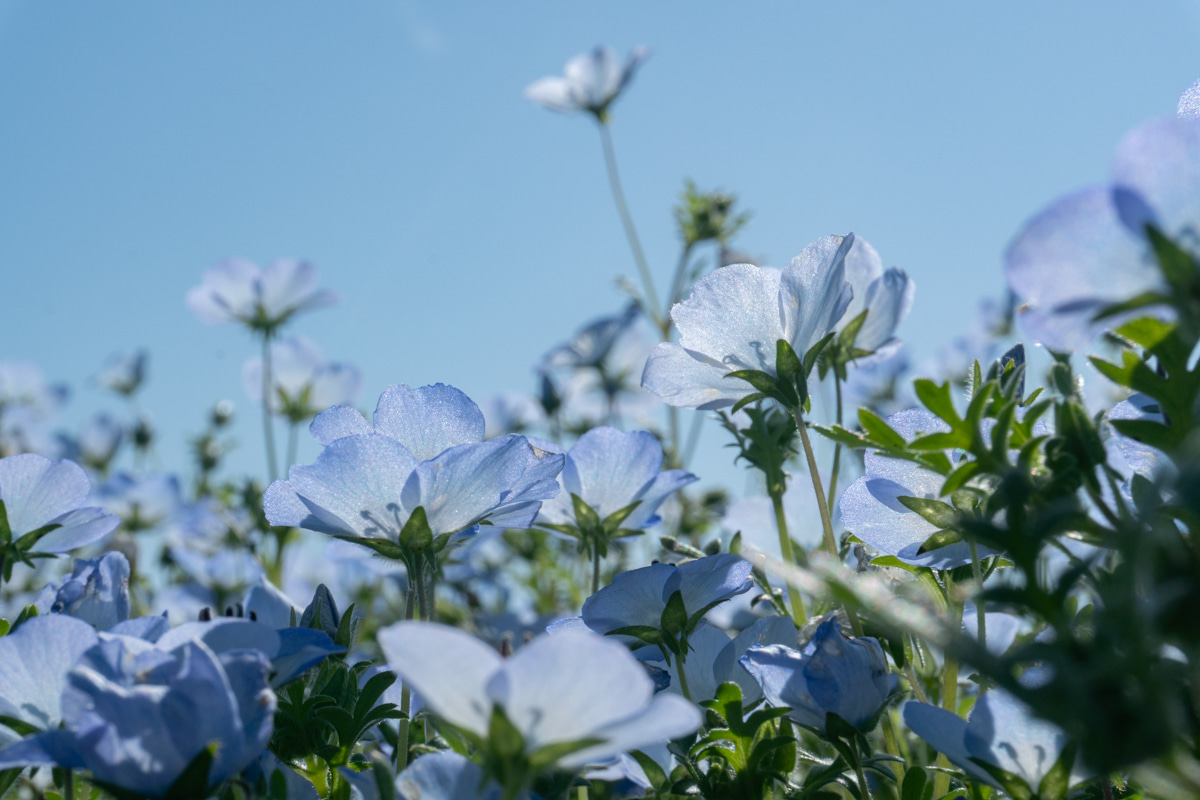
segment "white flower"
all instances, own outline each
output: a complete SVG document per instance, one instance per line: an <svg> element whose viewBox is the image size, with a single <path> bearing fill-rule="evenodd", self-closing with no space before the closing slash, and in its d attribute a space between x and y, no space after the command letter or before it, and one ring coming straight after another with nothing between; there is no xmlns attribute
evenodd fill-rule
<svg viewBox="0 0 1200 800"><path fill-rule="evenodd" d="M598 47L589 52L579 54L566 63L563 76L544 77L528 86L524 93L527 98L544 107L562 112L588 111L604 122L609 106L631 80L637 68L651 54L647 47L634 48L622 68L612 47Z"/></svg>

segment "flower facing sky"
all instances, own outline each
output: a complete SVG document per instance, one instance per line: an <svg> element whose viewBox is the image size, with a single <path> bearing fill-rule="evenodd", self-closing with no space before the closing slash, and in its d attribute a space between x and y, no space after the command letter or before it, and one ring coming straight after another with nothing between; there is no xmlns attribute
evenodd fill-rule
<svg viewBox="0 0 1200 800"><path fill-rule="evenodd" d="M896 330L911 309L915 293L915 285L903 270L896 268L884 269L882 260L877 251L863 238L857 236L845 258L845 278L853 288L853 297L837 327L839 331L864 311L869 313L858 333L855 344L856 348L878 354L883 357L895 352L900 346L900 342L895 336Z"/></svg>
<svg viewBox="0 0 1200 800"><path fill-rule="evenodd" d="M264 268L244 259L228 259L211 268L204 274L201 284L189 290L186 299L187 305L200 320L209 324L237 322L256 330L272 332L298 312L336 304L337 296L330 290L316 290L317 271L309 262L294 260L280 260Z"/></svg>
<svg viewBox="0 0 1200 800"><path fill-rule="evenodd" d="M524 93L527 98L546 108L562 112L588 111L604 122L608 108L632 79L638 67L651 54L647 47L634 48L623 66L612 47L601 46L572 58L565 66L563 75L545 77L529 85Z"/></svg>
<svg viewBox="0 0 1200 800"><path fill-rule="evenodd" d="M846 277L845 259L855 240L851 235L825 237L807 246L783 271L741 263L714 270L696 283L689 298L673 307L670 315L680 333L680 341L659 343L647 361L641 384L670 405L708 410L728 406L757 391L744 380L726 378L731 371L758 370L776 376L776 342L784 338L800 357L834 328L852 302L853 291Z"/></svg>

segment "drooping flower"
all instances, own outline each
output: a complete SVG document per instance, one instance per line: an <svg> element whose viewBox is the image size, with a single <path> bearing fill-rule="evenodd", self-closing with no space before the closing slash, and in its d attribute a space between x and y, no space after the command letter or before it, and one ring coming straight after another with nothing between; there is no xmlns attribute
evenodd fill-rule
<svg viewBox="0 0 1200 800"><path fill-rule="evenodd" d="M381 630L378 637L390 668L422 698L430 712L479 739L486 748L506 744L488 741L499 713L520 737L519 752L509 755L526 763L540 753L547 767L575 769L635 748L695 731L702 723L699 711L681 698L667 694L655 695L653 683L640 663L622 645L583 630L538 637L506 659L480 641L462 631L438 624L401 622ZM551 748L575 742L582 746L553 757Z"/></svg>
<svg viewBox="0 0 1200 800"><path fill-rule="evenodd" d="M328 410L316 418L309 430L326 447L314 464L293 466L288 479L276 481L268 488L263 503L270 523L299 527L368 544L365 540L389 540L395 544L415 511L421 507L433 538L453 535L456 541L474 534L484 522L499 527L528 527L535 519L542 502L559 492L555 477L562 468L563 456L534 449L522 435L509 435L483 442L484 420L477 406L459 390L441 384L414 390L401 386L391 388L380 398L372 427L358 412L342 405Z"/></svg>
<svg viewBox="0 0 1200 800"><path fill-rule="evenodd" d="M271 342L271 377L273 388L269 401L271 413L285 417L292 423L303 421L333 406L353 403L362 383L362 375L354 365L326 361L319 348L305 337L295 336ZM243 382L247 393L256 404L261 404L263 390L262 357L254 356L246 361L243 370Z"/></svg>
<svg viewBox="0 0 1200 800"><path fill-rule="evenodd" d="M910 729L953 763L977 779L995 786L1000 785L975 759L1007 772L1036 791L1045 777L1055 766L1068 742L1066 734L1053 723L1035 717L1030 708L1004 689L992 688L977 701L968 720L933 705L911 701L903 708L904 720ZM1022 680L1037 680L1036 668L1030 678Z"/></svg>
<svg viewBox="0 0 1200 800"><path fill-rule="evenodd" d="M68 460L52 461L37 454L21 454L0 459L0 506L4 510L0 522L0 554L4 555L6 571L11 570L14 547L24 553L63 553L92 543L104 537L117 526L119 519L102 508L82 505L89 495L90 482L82 468ZM32 534L32 539L20 540Z"/></svg>
<svg viewBox="0 0 1200 800"><path fill-rule="evenodd" d="M276 699L266 680L269 665L264 655L253 650L236 650L217 656L203 643L190 639L171 653L153 645L133 646L132 640L116 637L100 642L87 651L66 677L66 688L61 692L64 727L36 734L0 749L0 769L45 765L88 770L97 780L141 796L161 798L192 761L210 745L216 744L206 779L212 786L238 773L260 755L271 738ZM45 619L67 621L65 617L50 617Z"/></svg>
<svg viewBox="0 0 1200 800"><path fill-rule="evenodd" d="M1150 248L1146 225L1151 225L1196 256L1200 216L1200 118L1186 117L1151 121L1130 132L1116 149L1110 185L1086 188L1059 199L1028 222L1007 251L1005 271L1009 285L1022 302L1017 315L1024 329L1039 342L1058 351L1085 348L1098 334L1128 318L1130 314L1165 313L1165 309L1150 307L1095 322L1094 316L1108 306L1151 292L1162 294L1170 292Z"/></svg>
<svg viewBox="0 0 1200 800"><path fill-rule="evenodd" d="M136 393L145 380L148 352L140 349L115 353L95 377L96 384L119 394L128 397Z"/></svg>
<svg viewBox="0 0 1200 800"><path fill-rule="evenodd" d="M969 542L959 541L922 552L922 546L941 529L904 502L901 498L939 501L944 477L913 462L885 457L868 450L864 458L865 474L846 488L838 506L845 529L867 544L910 564L946 570L973 563ZM927 411L913 409L900 412L887 418L888 424L908 440L920 434L947 431L946 425ZM978 544L976 551L980 558L997 554L994 550Z"/></svg>
<svg viewBox="0 0 1200 800"><path fill-rule="evenodd" d="M801 651L782 645L754 646L739 661L760 684L768 702L773 706L791 708L789 716L801 724L821 731L825 730L827 715L833 713L854 727L862 729L874 720L887 699L891 690L886 659L879 643L872 637L849 638L843 635L837 621L831 619L821 624L809 644Z"/></svg>
<svg viewBox="0 0 1200 800"><path fill-rule="evenodd" d="M527 98L544 107L561 112L588 111L603 123L606 119L608 109L619 94L629 83L637 69L650 53L647 47L634 48L623 67L612 47L597 47L591 51L577 55L567 62L562 76L545 77L529 85L524 93Z"/></svg>
<svg viewBox="0 0 1200 800"><path fill-rule="evenodd" d="M584 433L566 454L564 467L558 478L563 490L554 498L543 504L539 517L540 522L578 527L586 523L577 519L573 496L577 497L595 512L601 522L618 512L636 504L620 522L620 529L639 530L658 524L657 509L672 493L697 480L696 476L679 469L660 471L663 458L661 445L656 437L645 431L623 432L611 427L598 427Z"/></svg>
<svg viewBox="0 0 1200 800"><path fill-rule="evenodd" d="M264 269L244 259L230 259L217 264L204 274L201 284L189 290L186 300L188 306L201 321L210 324L238 322L254 330L272 333L297 313L335 304L338 298L332 291L316 289L317 272L311 263L294 260L279 260Z"/></svg>
<svg viewBox="0 0 1200 800"><path fill-rule="evenodd" d="M895 336L896 329L911 310L916 286L903 270L893 267L885 271L879 254L866 240L856 236L852 245L845 257L845 278L853 288L853 297L837 327L839 332L866 310L867 316L858 332L854 345L856 349L872 353L881 358L891 355L900 347L900 342Z"/></svg>
<svg viewBox="0 0 1200 800"><path fill-rule="evenodd" d="M758 391L744 380L726 377L730 372L755 369L776 377L776 341L785 339L801 357L841 320L852 299L853 290L845 278L845 259L854 242L854 235L825 237L811 244L782 271L742 263L717 269L696 282L690 297L672 308L671 317L680 333L680 342L658 343L646 364L641 384L670 405L708 410L728 406Z"/></svg>
<svg viewBox="0 0 1200 800"><path fill-rule="evenodd" d="M53 613L62 614L85 621L100 631L107 631L130 617L129 585L130 565L125 556L116 550L94 559L75 561L72 573L61 585L49 584L41 591L36 604L41 614Z"/></svg>

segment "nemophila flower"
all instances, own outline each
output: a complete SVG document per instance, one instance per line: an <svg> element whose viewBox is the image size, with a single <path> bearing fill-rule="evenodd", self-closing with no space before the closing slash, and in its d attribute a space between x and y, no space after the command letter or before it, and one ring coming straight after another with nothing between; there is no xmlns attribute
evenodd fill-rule
<svg viewBox="0 0 1200 800"><path fill-rule="evenodd" d="M255 650L263 654L270 662L270 685L277 688L295 679L331 655L344 652L345 648L335 644L323 630L306 627L285 627L277 629L266 623L237 617L223 617L218 619L184 623L163 634L155 643L161 650L174 650L192 640L201 641L215 653L221 654L243 650Z"/></svg>
<svg viewBox="0 0 1200 800"><path fill-rule="evenodd" d="M777 522L772 500L762 495L741 498L730 503L721 521L721 527L731 535L741 533L743 546L748 546L777 560L782 559ZM822 533L817 502L811 487L794 481L786 489L782 498L785 519L790 538L801 545L806 551L822 544Z"/></svg>
<svg viewBox="0 0 1200 800"><path fill-rule="evenodd" d="M945 477L912 462L880 456L868 450L864 458L865 474L847 488L841 498L839 508L844 527L862 541L882 552L895 556L906 563L940 569L947 569L972 564L970 544L962 540L927 550L922 549L929 538L945 528L929 520L929 511L913 510L923 506L922 501L931 501L945 505L940 493ZM897 413L887 418L888 425L910 441L922 434L948 431L946 425L928 412L914 409ZM976 550L979 558L995 555L996 551L978 544ZM948 513L954 514L953 509L947 506Z"/></svg>
<svg viewBox="0 0 1200 800"><path fill-rule="evenodd" d="M97 489L94 499L120 519L123 529L132 532L155 528L168 520L182 508L178 477L168 474L140 475L122 472L114 475Z"/></svg>
<svg viewBox="0 0 1200 800"><path fill-rule="evenodd" d="M403 800L499 800L502 794L502 787L493 780L487 780L482 767L454 751L447 750L422 755L396 776L394 786L397 796ZM513 800L523 800L530 796L526 791L517 795Z"/></svg>
<svg viewBox="0 0 1200 800"><path fill-rule="evenodd" d="M22 734L32 731L52 731L60 725L63 713L61 699L67 683L67 675L86 651L97 643L99 637L92 626L83 621L64 615L51 615L31 618L10 634L0 637L0 716L10 721L6 724L0 723L0 745L18 740Z"/></svg>
<svg viewBox="0 0 1200 800"><path fill-rule="evenodd" d="M95 377L95 382L100 386L121 395L128 397L136 393L145 379L148 354L145 350L132 350L118 353L111 356L105 365Z"/></svg>
<svg viewBox="0 0 1200 800"><path fill-rule="evenodd" d="M294 260L279 260L264 269L244 259L231 259L220 263L206 271L200 285L189 290L186 300L188 307L202 321L209 324L238 322L252 329L270 333L276 330L296 313L335 304L338 296L329 290L316 290L317 272L311 263Z"/></svg>
<svg viewBox="0 0 1200 800"><path fill-rule="evenodd" d="M101 472L105 471L117 453L124 435L124 426L107 413L100 413L90 418L83 428L76 443L79 457L86 465Z"/></svg>
<svg viewBox="0 0 1200 800"><path fill-rule="evenodd" d="M702 621L688 637L689 652L682 666L675 659L663 666L671 679L667 691L682 695L683 682L680 678L681 668L686 673L688 692L693 702L700 703L715 697L717 689L724 682L738 683L745 704L753 703L762 697L762 691L756 680L740 665L739 660L751 647L775 644L793 646L797 644L797 629L790 619L780 616L762 617L732 639L724 632Z"/></svg>
<svg viewBox="0 0 1200 800"><path fill-rule="evenodd" d="M573 770L632 749L693 732L702 724L699 711L678 696L657 694L643 666L620 644L584 631L571 631L552 636L539 636L506 659L484 643L457 629L432 623L403 622L382 629L377 636L390 668L421 697L429 711L477 740L485 752L490 776L505 775L506 788L527 787L536 771L553 768Z"/></svg>
<svg viewBox="0 0 1200 800"><path fill-rule="evenodd" d="M1108 462L1128 480L1135 474L1151 479L1160 465L1169 464L1169 459L1158 449L1112 430L1105 444L1109 454ZM1127 398L1110 409L1105 415L1105 419L1110 422L1120 420L1137 420L1164 423L1164 417L1157 401L1145 395L1138 393Z"/></svg>
<svg viewBox="0 0 1200 800"><path fill-rule="evenodd" d="M69 675L62 695L63 727L34 735L0 750L0 769L39 765L88 770L96 781L143 797L162 798L194 759L211 752L206 784L214 785L240 772L263 752L272 734L276 699L266 682L268 664L263 654L250 650L231 651L218 656L203 643L191 640L171 652L118 637L100 642L84 653Z"/></svg>
<svg viewBox="0 0 1200 800"><path fill-rule="evenodd" d="M671 405L705 410L725 407L759 391L744 380L726 377L732 372L751 369L776 377L777 342L785 339L799 357L832 331L849 306L854 292L845 278L845 259L855 240L853 235L825 237L809 245L784 271L742 264L719 268L696 282L688 299L672 307L671 317L680 333L680 342L658 343L646 364L642 379L643 386Z"/></svg>
<svg viewBox="0 0 1200 800"><path fill-rule="evenodd" d="M543 503L538 519L541 524L563 532L571 531L589 546L603 546L609 539L654 526L661 521L656 512L659 507L672 493L697 480L696 476L679 469L660 471L663 458L661 445L656 437L645 431L623 432L611 427L598 427L584 433L566 454L564 467L558 478L562 490L555 498Z"/></svg>
<svg viewBox="0 0 1200 800"><path fill-rule="evenodd" d="M1047 774L1056 766L1068 744L1067 735L1054 724L1035 717L1030 708L1004 689L992 688L977 701L968 720L933 705L911 701L904 706L903 715L908 727L958 767L977 779L995 786L1002 786L1000 769L1036 793ZM1038 670L1034 670L1031 679L1036 680ZM1065 766L1073 772L1072 763ZM1079 778L1073 776L1072 785Z"/></svg>
<svg viewBox="0 0 1200 800"><path fill-rule="evenodd" d="M40 592L36 605L41 614L57 613L67 615L84 621L101 631L107 631L130 617L129 580L131 567L123 553L112 551L94 559L76 560L71 575L64 580L61 585L49 584Z"/></svg>
<svg viewBox="0 0 1200 800"><path fill-rule="evenodd" d="M357 368L349 364L327 362L316 344L303 337L295 336L271 342L270 346L272 393L269 399L269 407L272 413L282 416L295 423L308 419L332 406L352 403L362 384L362 375ZM247 393L255 403L261 403L263 391L263 358L255 356L246 361L243 370L243 382Z"/></svg>
<svg viewBox="0 0 1200 800"><path fill-rule="evenodd" d="M845 278L853 288L853 297L836 329L842 331L865 311L867 315L853 342L854 349L866 353L874 353L881 357L894 353L901 344L895 336L896 329L911 310L916 286L903 270L894 267L885 270L878 252L864 239L855 236L853 244L845 257Z"/></svg>
<svg viewBox="0 0 1200 800"><path fill-rule="evenodd" d="M761 686L768 703L774 706L791 708L789 716L802 725L825 732L827 714L834 714L857 729L868 730L873 724L891 691L887 662L880 644L871 637L849 638L843 635L836 620L828 620L819 626L813 638L801 651L782 645L754 646L739 661Z"/></svg>
<svg viewBox="0 0 1200 800"><path fill-rule="evenodd" d="M490 439L508 433L521 433L545 422L545 413L537 398L530 394L521 392L501 392L485 400L481 409L485 419L485 428L484 439Z"/></svg>
<svg viewBox="0 0 1200 800"><path fill-rule="evenodd" d="M476 532L478 525L486 523L499 527L529 527L542 503L559 492L555 477L562 468L563 457L533 448L523 436L510 435L483 442L484 419L477 406L454 387L439 385L412 390L402 386L390 388L379 400L373 426L352 408L336 406L315 418L310 430L326 447L313 465L293 466L288 479L274 482L268 489L263 502L271 524L300 527L355 541L395 559L411 557L417 540L401 540L402 533L419 508L423 519L414 524L430 538L419 545L423 552L441 552L454 536L457 541Z"/></svg>
<svg viewBox="0 0 1200 800"><path fill-rule="evenodd" d="M637 69L650 53L647 47L636 47L622 66L615 51L610 47L598 47L590 51L576 56L566 63L563 75L542 78L527 87L524 93L527 98L544 107L561 112L588 111L602 122L606 121L608 108L630 81Z"/></svg>
<svg viewBox="0 0 1200 800"><path fill-rule="evenodd" d="M1058 200L1028 222L1007 251L1005 271L1009 285L1020 299L1019 318L1023 328L1039 342L1057 350L1074 350L1088 346L1098 334L1134 314L1167 313L1163 309L1145 308L1097 321L1095 316L1107 307L1151 293L1163 296L1172 293L1152 252L1146 226L1151 226L1196 256L1200 251L1200 118L1188 117L1151 121L1130 132L1119 145L1113 160L1111 184L1083 189ZM1180 107L1190 104L1186 93Z"/></svg>
<svg viewBox="0 0 1200 800"><path fill-rule="evenodd" d="M1200 117L1200 80L1197 80L1184 91L1179 100L1177 106L1177 116L1180 118L1195 118Z"/></svg>
<svg viewBox="0 0 1200 800"><path fill-rule="evenodd" d="M68 391L65 385L48 383L39 367L31 362L15 360L0 361L0 412L6 412L15 407L26 407L39 416L47 415L57 409L67 399Z"/></svg>
<svg viewBox="0 0 1200 800"><path fill-rule="evenodd" d="M83 505L90 491L90 481L80 466L68 460L52 461L37 454L21 454L0 459L0 566L5 581L10 580L13 563L19 560L27 563L38 554L54 554L67 552L97 541L112 531L118 523L118 518L101 508Z"/></svg>
<svg viewBox="0 0 1200 800"><path fill-rule="evenodd" d="M553 369L563 367L579 368L584 367L601 368L621 336L631 329L641 315L637 304L630 304L619 314L602 316L591 321L578 331L570 341L551 350L543 359L542 369Z"/></svg>

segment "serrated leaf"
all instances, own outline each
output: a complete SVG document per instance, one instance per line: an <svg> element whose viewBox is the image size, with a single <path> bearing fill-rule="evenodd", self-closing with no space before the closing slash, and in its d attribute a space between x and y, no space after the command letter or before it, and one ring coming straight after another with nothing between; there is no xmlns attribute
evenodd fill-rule
<svg viewBox="0 0 1200 800"><path fill-rule="evenodd" d="M925 407L935 415L950 424L953 429L961 422L953 402L949 381L940 385L929 379L918 379L913 382L914 392Z"/></svg>
<svg viewBox="0 0 1200 800"><path fill-rule="evenodd" d="M906 449L907 441L881 418L873 412L865 408L859 408L858 415L860 425L873 442L882 448L896 450Z"/></svg>

